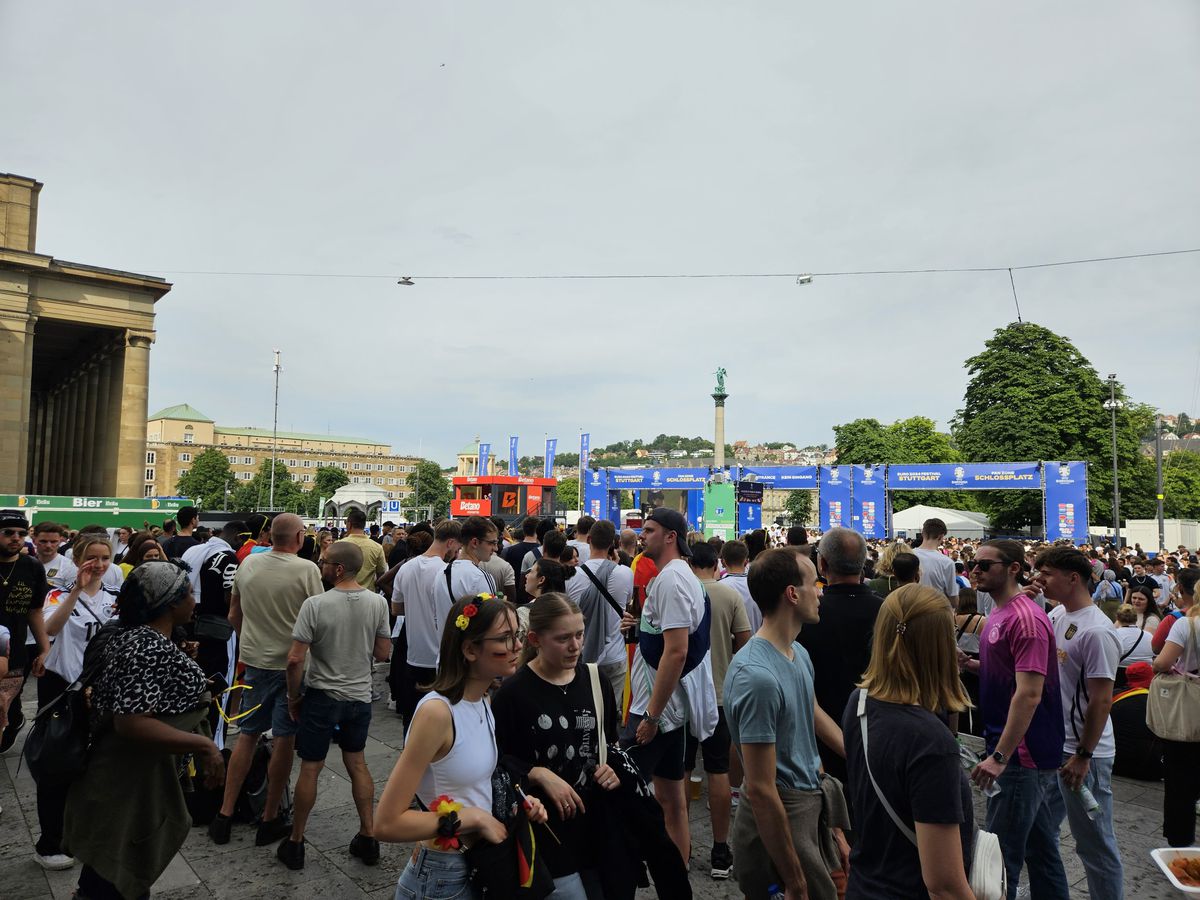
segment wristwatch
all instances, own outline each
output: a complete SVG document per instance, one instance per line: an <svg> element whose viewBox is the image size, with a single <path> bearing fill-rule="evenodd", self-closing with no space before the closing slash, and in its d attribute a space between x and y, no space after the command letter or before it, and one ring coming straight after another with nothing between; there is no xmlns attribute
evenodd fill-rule
<svg viewBox="0 0 1200 900"><path fill-rule="evenodd" d="M1080 747L1076 750L1074 755L1079 757L1083 759L1089 759L1093 758L1093 752L1084 749Z"/></svg>
<svg viewBox="0 0 1200 900"><path fill-rule="evenodd" d="M991 758L996 762L1001 765L1005 765L1007 762L1007 757L1000 751L996 750L991 754Z"/></svg>
<svg viewBox="0 0 1200 900"><path fill-rule="evenodd" d="M653 725L657 729L661 728L662 716L652 716L647 712L643 719Z"/></svg>

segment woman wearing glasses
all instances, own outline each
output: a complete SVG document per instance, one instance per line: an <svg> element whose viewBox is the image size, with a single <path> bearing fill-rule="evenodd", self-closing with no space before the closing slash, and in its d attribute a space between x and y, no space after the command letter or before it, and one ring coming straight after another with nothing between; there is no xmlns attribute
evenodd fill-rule
<svg viewBox="0 0 1200 900"><path fill-rule="evenodd" d="M492 776L498 762L493 715L486 694L494 679L510 677L517 669L523 643L513 605L488 593L458 599L447 616L441 640L437 676L415 710L402 753L381 796L376 813L375 832L380 841L396 843L418 842L395 891L397 900L431 897L474 897L469 866L461 850L481 840L500 844L507 836L506 828L493 813ZM547 814L539 801L533 798L527 811L532 822L544 822ZM410 808L416 796L421 809Z"/></svg>

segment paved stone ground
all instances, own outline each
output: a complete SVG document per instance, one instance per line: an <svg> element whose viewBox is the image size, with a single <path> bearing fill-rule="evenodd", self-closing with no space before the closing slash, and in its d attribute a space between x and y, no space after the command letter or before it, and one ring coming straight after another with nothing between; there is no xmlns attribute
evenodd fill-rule
<svg viewBox="0 0 1200 900"><path fill-rule="evenodd" d="M203 828L193 829L178 855L154 887L153 896L159 900L199 900L205 898L286 898L290 900L350 898L389 899L411 848L385 845L380 865L368 867L348 855L348 843L358 828L349 783L335 747L321 781L317 804L308 828L305 869L294 873L274 859L274 846L254 847L252 827L235 826L231 843L218 847L210 842ZM70 897L79 869L45 873L31 858L34 837L38 832L34 785L26 769L17 767L22 740L3 757L0 773L0 898L7 900L55 900ZM1163 844L1160 834L1162 786L1118 778L1115 787L1115 815L1125 868L1125 896L1131 900L1156 900L1178 896L1151 860L1148 851ZM704 799L692 803L693 863L692 883L698 898L739 898L735 882L713 882L707 875L711 837ZM400 720L379 701L365 755L380 791L402 747ZM1068 829L1063 828L1062 851L1074 899L1088 897L1084 873ZM24 696L27 717L35 710L32 685ZM655 896L652 891L641 891L638 898Z"/></svg>

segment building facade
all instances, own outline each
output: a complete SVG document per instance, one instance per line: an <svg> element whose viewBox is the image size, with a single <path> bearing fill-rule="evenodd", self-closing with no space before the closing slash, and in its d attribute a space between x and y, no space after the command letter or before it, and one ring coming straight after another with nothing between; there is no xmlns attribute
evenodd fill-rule
<svg viewBox="0 0 1200 900"><path fill-rule="evenodd" d="M40 183L28 177L0 173L0 492L45 495L142 496L150 346L154 339L154 304L172 288L161 278L65 261L35 251Z"/></svg>
<svg viewBox="0 0 1200 900"><path fill-rule="evenodd" d="M280 431L275 438L271 428L221 426L186 403L158 411L147 417L144 435L144 476L139 493L147 497L175 496L179 479L186 474L196 456L207 449L216 448L225 453L236 481L251 481L265 460L270 460L274 444L276 458L287 467L292 478L306 490L310 488L320 466L338 467L345 471L353 485L372 485L387 492L388 499L405 499L413 490L405 483L420 461L416 457L393 455L391 445L362 438Z"/></svg>

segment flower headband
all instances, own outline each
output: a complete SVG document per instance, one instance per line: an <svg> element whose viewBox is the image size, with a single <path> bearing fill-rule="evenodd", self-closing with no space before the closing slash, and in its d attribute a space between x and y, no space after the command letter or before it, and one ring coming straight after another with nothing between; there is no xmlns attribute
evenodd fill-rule
<svg viewBox="0 0 1200 900"><path fill-rule="evenodd" d="M455 621L456 626L461 630L465 630L468 626L471 619L478 613L480 605L485 601L496 599L494 594L485 592L476 595L470 603L464 608L462 614L459 615Z"/></svg>

